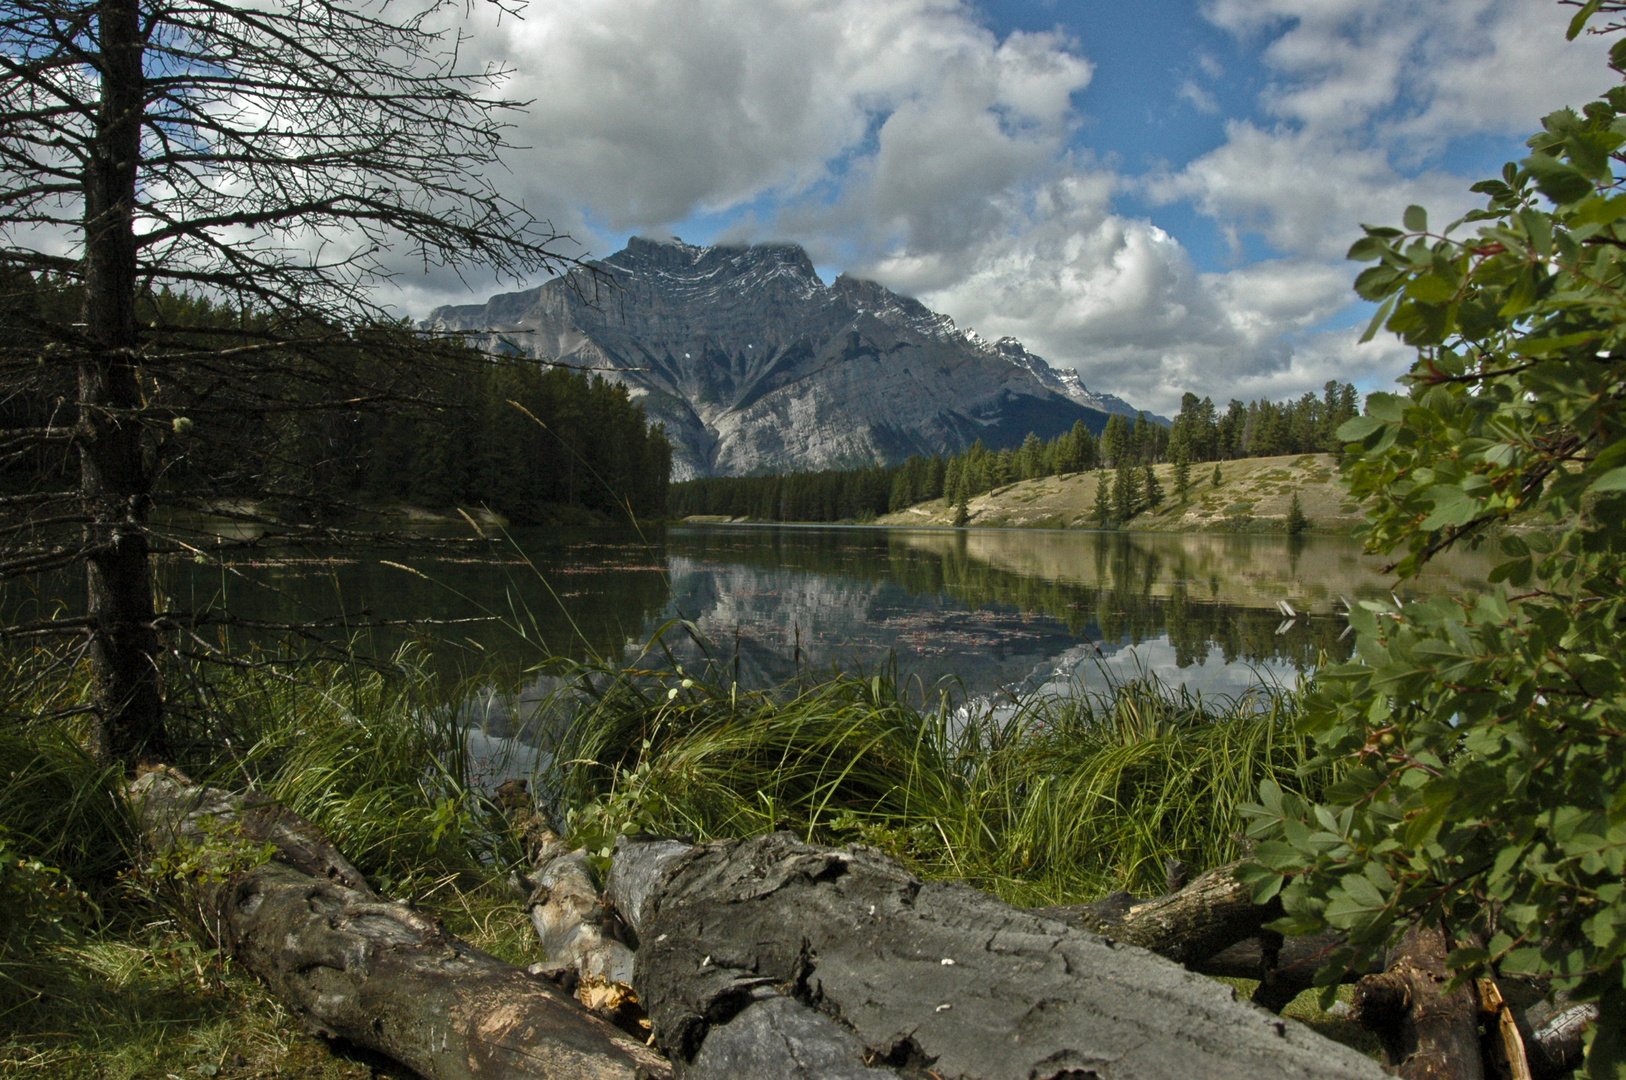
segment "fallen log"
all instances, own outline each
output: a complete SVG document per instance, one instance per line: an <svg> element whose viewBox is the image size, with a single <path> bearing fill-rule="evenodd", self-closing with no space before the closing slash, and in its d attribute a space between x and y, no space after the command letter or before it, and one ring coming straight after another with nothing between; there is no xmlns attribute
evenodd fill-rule
<svg viewBox="0 0 1626 1080"><path fill-rule="evenodd" d="M656 1041L685 1077L714 1080L761 1076L883 1077L893 1075L1056 1080L1163 1078L1378 1078L1383 1072L1363 1055L1236 999L1232 990L1146 951L1114 942L1039 912L1018 910L963 884L923 883L878 850L820 848L779 835L690 846L664 841L622 840L613 863L607 890L640 942L633 981L653 1024Z"/></svg>
<svg viewBox="0 0 1626 1080"><path fill-rule="evenodd" d="M260 978L283 1003L317 1032L384 1054L430 1080L649 1080L672 1076L669 1064L644 1044L590 1014L549 984L472 947L409 906L382 899L314 827L282 807L187 782L177 774L159 769L142 777L131 787L134 806L147 842L170 866L210 864L217 872L186 875L181 884L236 961Z"/></svg>
<svg viewBox="0 0 1626 1080"><path fill-rule="evenodd" d="M1147 949L1185 966L1205 960L1244 940L1258 936L1265 923L1282 916L1279 903L1260 905L1253 903L1251 886L1237 879L1238 862L1212 869L1178 890L1150 900L1140 900L1120 891L1092 904L1070 905L1036 909L1037 913L1062 920L1068 924Z"/></svg>
<svg viewBox="0 0 1626 1080"><path fill-rule="evenodd" d="M1315 974L1327 961L1330 954L1344 943L1344 936L1334 931L1326 931L1316 935L1280 938L1272 953L1265 948L1264 934L1239 942L1212 955L1186 964L1190 969L1208 976L1259 980L1260 984L1251 1001L1273 1012L1279 1012L1303 991L1313 987Z"/></svg>
<svg viewBox="0 0 1626 1080"><path fill-rule="evenodd" d="M1353 1002L1355 1019L1381 1040L1388 1063L1404 1080L1483 1080L1485 1073L1480 1044L1478 993L1468 984L1446 993L1449 974L1445 964L1449 941L1440 926L1413 925L1390 953L1385 971L1363 977L1356 984Z"/></svg>
<svg viewBox="0 0 1626 1080"><path fill-rule="evenodd" d="M1585 1037L1588 1029L1598 1018L1598 1009L1594 1003L1563 1007L1523 1037L1533 1080L1556 1080L1570 1075L1583 1064L1585 1053Z"/></svg>

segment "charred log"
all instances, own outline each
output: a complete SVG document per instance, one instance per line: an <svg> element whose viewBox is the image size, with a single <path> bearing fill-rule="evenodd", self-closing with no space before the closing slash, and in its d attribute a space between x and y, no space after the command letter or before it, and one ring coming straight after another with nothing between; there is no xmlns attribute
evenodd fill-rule
<svg viewBox="0 0 1626 1080"><path fill-rule="evenodd" d="M1325 1078L1381 1076L1375 1064L1347 1048L1235 999L1232 990L1141 949L1124 946L1040 912L1018 910L965 885L922 882L878 850L817 848L783 835L691 846L623 840L612 868L609 890L640 941L633 981L654 1025L656 1039L685 1077L740 1077L739 1061L791 1061L778 1075L876 1076L1037 1077Z"/></svg>

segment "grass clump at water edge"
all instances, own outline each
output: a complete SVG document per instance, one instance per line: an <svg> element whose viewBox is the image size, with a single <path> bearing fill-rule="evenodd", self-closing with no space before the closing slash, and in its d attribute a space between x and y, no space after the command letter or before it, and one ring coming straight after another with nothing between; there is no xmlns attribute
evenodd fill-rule
<svg viewBox="0 0 1626 1080"><path fill-rule="evenodd" d="M966 880L1021 905L1088 900L1116 888L1147 894L1160 892L1169 858L1203 869L1238 857L1236 806L1253 798L1263 778L1301 790L1319 781L1297 773L1310 754L1292 730L1299 694L1265 685L1234 699L1210 700L1146 677L1101 692L1019 701L1000 708L957 709L940 693L933 708L890 671L867 677L834 673L770 691L748 692L714 678L673 671L663 677L603 669L576 669L576 712L557 756L566 765L546 784L570 810L570 830L603 852L622 831L641 830L715 838L787 829L821 843L866 842L890 851L923 876Z"/></svg>

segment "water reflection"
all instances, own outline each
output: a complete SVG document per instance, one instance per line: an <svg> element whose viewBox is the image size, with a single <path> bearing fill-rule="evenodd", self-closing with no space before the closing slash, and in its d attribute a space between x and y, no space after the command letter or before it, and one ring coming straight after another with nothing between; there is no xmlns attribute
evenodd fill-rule
<svg viewBox="0 0 1626 1080"><path fill-rule="evenodd" d="M342 610L370 619L484 620L366 631L362 644L381 656L420 635L434 670L453 678L478 670L503 700L516 701L548 654L628 661L656 626L674 617L689 620L710 641L712 654L748 685L772 685L806 669L876 667L895 655L901 671L928 687L948 678L960 695L1056 688L1145 672L1210 693L1237 693L1261 676L1290 682L1322 660L1348 657L1343 601L1388 596L1395 583L1350 538L1099 533L1072 531L684 526L639 534L532 529L491 545L335 554L285 549L243 553L223 569L180 559L162 568L165 605L175 611L220 604L242 620L301 623ZM1470 592L1482 587L1490 557L1457 552L1402 588L1404 593ZM65 578L45 590L74 604L83 591ZM215 641L231 644L231 632L215 628ZM13 613L24 599L14 591L6 598ZM691 659L700 651L671 637Z"/></svg>
<svg viewBox="0 0 1626 1080"><path fill-rule="evenodd" d="M1209 693L1237 693L1264 676L1289 684L1324 658L1344 659L1352 650L1340 612L1345 601L1387 596L1394 582L1350 540L1339 538L972 530L834 529L710 526L669 530L673 609L694 621L741 668L743 680L765 684L793 675L798 664L872 666L895 654L903 671L928 683L951 676L974 694L1087 685L1146 672ZM1477 588L1490 564L1471 553L1454 558L1405 588L1414 593Z"/></svg>

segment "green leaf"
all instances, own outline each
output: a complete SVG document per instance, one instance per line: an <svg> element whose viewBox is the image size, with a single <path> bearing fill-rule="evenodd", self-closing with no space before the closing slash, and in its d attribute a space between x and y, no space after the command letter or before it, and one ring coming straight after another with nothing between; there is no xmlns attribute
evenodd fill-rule
<svg viewBox="0 0 1626 1080"><path fill-rule="evenodd" d="M1385 239L1368 234L1355 241L1350 248L1346 256L1347 259L1357 261L1370 261L1380 258L1390 249Z"/></svg>
<svg viewBox="0 0 1626 1080"><path fill-rule="evenodd" d="M1420 302L1434 304L1443 303L1450 300L1456 293L1457 287L1454 283L1436 274L1430 273L1415 278L1407 287L1407 295Z"/></svg>
<svg viewBox="0 0 1626 1080"><path fill-rule="evenodd" d="M1403 223L1407 229L1413 232L1427 232L1427 213L1425 208L1415 204L1407 207L1403 216Z"/></svg>
<svg viewBox="0 0 1626 1080"><path fill-rule="evenodd" d="M1395 286L1404 279L1404 272L1386 265L1379 265L1367 269L1356 277L1355 288L1358 295L1365 299L1376 302L1394 291Z"/></svg>
<svg viewBox="0 0 1626 1080"><path fill-rule="evenodd" d="M1603 0L1586 0L1586 2L1571 20L1566 32L1566 40L1573 40L1580 34L1592 16L1596 14Z"/></svg>
<svg viewBox="0 0 1626 1080"><path fill-rule="evenodd" d="M1373 433L1385 426L1383 421L1373 416L1367 415L1355 417L1345 422L1337 429L1336 436L1341 442L1349 443L1360 442Z"/></svg>
<svg viewBox="0 0 1626 1080"><path fill-rule="evenodd" d="M1552 337L1535 337L1522 339L1513 350L1516 356L1544 356L1572 348L1577 345L1597 340L1601 335L1593 330Z"/></svg>
<svg viewBox="0 0 1626 1080"><path fill-rule="evenodd" d="M1594 193L1594 184L1583 172L1568 164L1546 154L1535 154L1520 163L1535 179L1538 190L1555 204L1562 205L1578 201Z"/></svg>
<svg viewBox="0 0 1626 1080"><path fill-rule="evenodd" d="M1626 490L1626 465L1611 470L1605 473L1591 485L1593 491L1601 491L1605 492Z"/></svg>
<svg viewBox="0 0 1626 1080"><path fill-rule="evenodd" d="M1363 344L1372 340L1385 321L1387 320L1395 305L1396 297L1390 296L1376 311L1359 340Z"/></svg>

